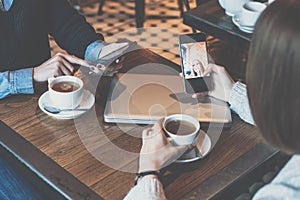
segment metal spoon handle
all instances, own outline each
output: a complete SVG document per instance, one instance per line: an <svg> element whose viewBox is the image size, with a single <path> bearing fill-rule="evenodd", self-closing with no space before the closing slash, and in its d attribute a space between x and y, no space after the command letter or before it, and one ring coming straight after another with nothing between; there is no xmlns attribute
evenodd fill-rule
<svg viewBox="0 0 300 200"><path fill-rule="evenodd" d="M61 112L66 111L86 111L90 109L62 109Z"/></svg>

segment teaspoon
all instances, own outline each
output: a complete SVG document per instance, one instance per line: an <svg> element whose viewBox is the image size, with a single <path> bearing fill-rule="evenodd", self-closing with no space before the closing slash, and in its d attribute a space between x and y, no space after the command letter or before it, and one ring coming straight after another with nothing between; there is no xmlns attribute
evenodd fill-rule
<svg viewBox="0 0 300 200"><path fill-rule="evenodd" d="M44 109L48 112L52 113L53 114L59 114L60 112L71 111L86 111L90 109L75 109L77 108L73 109L60 109L55 107L49 106L44 106Z"/></svg>

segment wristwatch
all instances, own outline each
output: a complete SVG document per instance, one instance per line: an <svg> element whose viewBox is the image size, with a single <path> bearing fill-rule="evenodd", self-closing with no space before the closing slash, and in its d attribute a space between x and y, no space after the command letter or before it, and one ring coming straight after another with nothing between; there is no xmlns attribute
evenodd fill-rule
<svg viewBox="0 0 300 200"><path fill-rule="evenodd" d="M134 181L134 186L137 185L139 179L145 176L150 175L156 175L158 178L159 180L159 171L147 171L138 173L137 174Z"/></svg>

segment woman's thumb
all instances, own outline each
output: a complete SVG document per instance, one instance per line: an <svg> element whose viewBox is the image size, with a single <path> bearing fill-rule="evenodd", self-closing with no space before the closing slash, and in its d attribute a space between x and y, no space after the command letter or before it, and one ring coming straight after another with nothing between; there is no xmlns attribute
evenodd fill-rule
<svg viewBox="0 0 300 200"><path fill-rule="evenodd" d="M182 145L180 146L174 146L174 147L179 155L181 155L187 151L188 150L193 148L192 145Z"/></svg>

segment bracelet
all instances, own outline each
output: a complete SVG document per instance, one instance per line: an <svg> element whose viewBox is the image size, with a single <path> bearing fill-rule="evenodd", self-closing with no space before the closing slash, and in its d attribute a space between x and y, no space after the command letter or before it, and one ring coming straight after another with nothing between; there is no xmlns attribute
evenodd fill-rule
<svg viewBox="0 0 300 200"><path fill-rule="evenodd" d="M8 79L8 82L10 82L10 71L8 69L8 77L7 75Z"/></svg>
<svg viewBox="0 0 300 200"><path fill-rule="evenodd" d="M145 176L150 175L157 175L155 176L159 177L159 172L157 171L148 171L144 172L138 173L137 174L134 181L134 186L137 185L139 179Z"/></svg>

